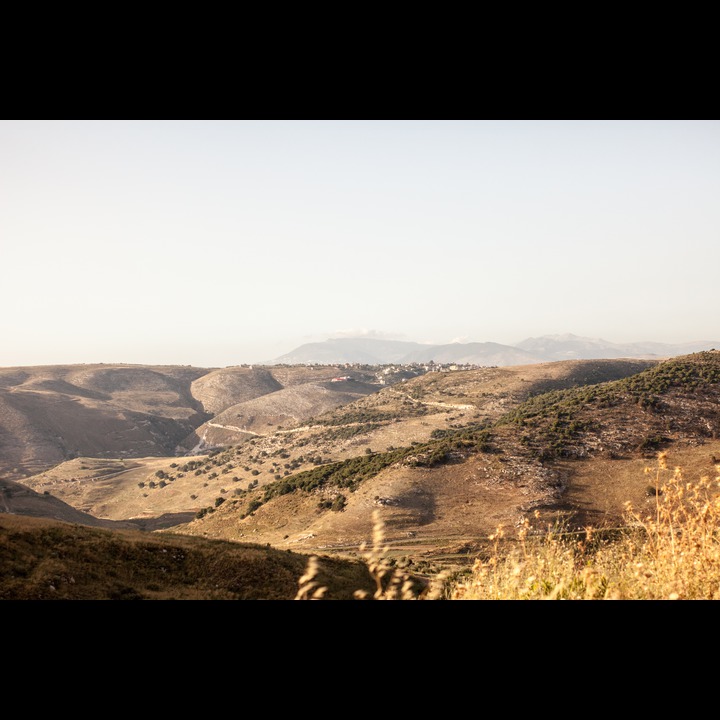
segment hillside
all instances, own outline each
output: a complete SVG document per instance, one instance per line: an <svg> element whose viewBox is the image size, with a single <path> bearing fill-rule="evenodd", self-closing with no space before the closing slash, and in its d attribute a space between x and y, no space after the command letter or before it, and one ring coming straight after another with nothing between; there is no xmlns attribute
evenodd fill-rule
<svg viewBox="0 0 720 720"><path fill-rule="evenodd" d="M112 531L42 519L0 514L0 600L207 600L292 600L298 591L299 581L307 568L308 556L252 544L243 544L125 530ZM373 590L373 585L365 564L322 556L317 580L327 587L326 599L351 599L356 589Z"/></svg>
<svg viewBox="0 0 720 720"><path fill-rule="evenodd" d="M719 423L720 352L705 352L670 360L581 360L448 372L429 372L296 422L265 427L263 433L204 454L186 457L78 458L24 480L39 493L48 493L94 516L209 538L266 543L280 549L356 556L361 543L371 540L373 510L381 510L394 557L416 569L471 559L499 524L510 528L528 520L536 530L560 520L580 526L621 523L626 500L642 508L653 503L644 471L661 448L668 451L671 464L682 464L690 480L712 472L714 459L720 458ZM302 383L246 402L264 401L287 390L302 390L313 383ZM351 381L326 384L332 393Z"/></svg>
<svg viewBox="0 0 720 720"><path fill-rule="evenodd" d="M197 452L209 448L237 443L253 436L263 436L298 424L310 417L321 414L378 391L377 385L354 380L339 382L311 382L284 388L258 398L235 404L219 413L212 420L205 423L183 440L180 447L192 452Z"/></svg>
<svg viewBox="0 0 720 720"><path fill-rule="evenodd" d="M230 444L226 449L217 449L206 455L112 459L80 457L22 480L39 493L47 492L98 518L145 520L163 514L182 523L200 510L244 497L251 485L262 488L267 484L328 463L365 455L368 450L379 451L428 441L434 431L443 431L475 422L495 419L533 395L547 390L571 387L625 376L651 366L647 361L570 361L564 363L432 373L364 395L371 386L354 381L319 383L302 382L313 376L338 369L273 368L273 374L286 383L295 379L300 384L259 398L267 411L276 396L295 398L306 411L335 409L280 426L281 417L255 414L257 436L239 433L211 426L213 441ZM307 390L312 390L310 398L324 398L327 405L308 404ZM211 422L218 426L229 410ZM358 389L357 394L345 394L345 388ZM338 408L339 401L353 401Z"/></svg>
<svg viewBox="0 0 720 720"><path fill-rule="evenodd" d="M217 415L229 407L283 389L283 385L273 375L270 370L262 368L237 367L211 371L192 382L191 393L202 405L205 412Z"/></svg>
<svg viewBox="0 0 720 720"><path fill-rule="evenodd" d="M546 485L534 487L533 476L546 473L530 459L519 456L510 460L497 451L495 442L483 439L486 429L533 397L557 389L569 389L626 377L653 367L653 361L570 361L510 368L490 368L454 373L431 373L383 391L316 419L312 427L274 445L268 440L252 441L270 457L279 452L286 469L280 480L261 479L262 484L179 531L231 538L258 536L282 547L354 547L369 537L371 511L378 506L395 521L390 524L402 546L417 546L423 532L435 544L467 542L466 534L473 526L490 532L501 518L515 522L525 506L548 497ZM469 433L473 436L470 445L489 446L487 451L463 459L445 451L432 458L444 439ZM307 460L308 454L322 463L295 465L297 457ZM262 504L245 518L249 502ZM523 482L501 483L503 478L524 478ZM436 462L448 456L451 462Z"/></svg>
<svg viewBox="0 0 720 720"><path fill-rule="evenodd" d="M0 480L0 514L6 514L53 519L69 523L76 523L93 527L118 528L127 528L136 527L131 523L102 519L83 512L53 496L49 491L38 493L23 484L7 480Z"/></svg>
<svg viewBox="0 0 720 720"><path fill-rule="evenodd" d="M205 446L212 443L216 431L207 423L220 414L239 408L227 425L238 426L237 416L247 404L247 411L253 418L245 418L252 432L265 434L269 424L302 418L306 412L318 413L377 389L379 385L373 373L352 370L352 374L359 384L329 389L322 384L350 371L333 366L205 369L175 366L99 365L0 368L0 478L20 480L51 468L61 462L79 457L116 458L173 457L191 451L207 435ZM242 436L235 433L233 442L238 442Z"/></svg>
<svg viewBox="0 0 720 720"><path fill-rule="evenodd" d="M394 551L399 557L432 560L458 557L477 550L479 542L501 525L511 527L528 518L539 528L560 520L580 525L621 523L626 500L640 507L652 502L644 469L660 449L667 449L672 463L682 464L690 477L710 474L720 453L720 352L708 352L646 365L633 375L631 362L590 361L550 364L554 377L539 375L540 365L514 370L506 390L493 393L479 389L501 380L492 373L472 382L473 371L438 381L427 375L404 384L405 398L392 388L321 418L328 442L322 462L307 470L302 467L247 492L175 531L231 539L248 538L282 547L351 553L370 536L372 509L381 508ZM393 427L406 426L398 444L385 445ZM383 409L382 402L404 405L408 415ZM324 436L315 429L309 446L316 450ZM281 450L291 460L300 449L287 444ZM508 374L509 368L474 371ZM612 368L619 378L625 371L625 379L606 379ZM360 427L366 432L351 434L350 429ZM582 386L582 379L596 384Z"/></svg>
<svg viewBox="0 0 720 720"><path fill-rule="evenodd" d="M68 459L82 455L102 457L125 457L173 454L178 443L208 417L201 404L191 393L191 382L209 371L196 368L111 365L79 365L18 368L0 368L0 477L17 480Z"/></svg>

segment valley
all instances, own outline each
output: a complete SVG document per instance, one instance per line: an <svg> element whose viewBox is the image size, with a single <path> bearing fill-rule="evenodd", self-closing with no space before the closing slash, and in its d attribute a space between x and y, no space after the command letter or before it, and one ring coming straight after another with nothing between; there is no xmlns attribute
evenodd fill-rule
<svg viewBox="0 0 720 720"><path fill-rule="evenodd" d="M570 360L501 367L426 370L388 385L379 382L383 367L294 366L158 371L143 368L140 391L106 368L85 370L85 386L77 384L77 370L43 370L40 382L14 371L8 394L48 392L49 408L40 417L58 422L67 403L79 405L73 421L91 406L68 384L106 393L110 420L116 423L121 403L149 414L151 401L158 416L169 422L173 414L197 425L163 454L113 453L114 434L101 452L69 458L52 465L49 456L35 455L49 466L17 480L5 476L0 493L6 514L52 518L73 524L233 543L246 543L296 553L356 562L372 537L374 512L382 514L389 558L421 575L470 566L499 528L527 527L536 534L562 523L569 528L622 526L627 503L641 510L655 502L646 471L661 449L693 480L711 475L720 457L720 351L707 351L665 360L639 359ZM90 424L62 430L63 439L75 432L78 442L100 441ZM163 403L148 383L168 383L174 378L174 391L164 390Z"/></svg>

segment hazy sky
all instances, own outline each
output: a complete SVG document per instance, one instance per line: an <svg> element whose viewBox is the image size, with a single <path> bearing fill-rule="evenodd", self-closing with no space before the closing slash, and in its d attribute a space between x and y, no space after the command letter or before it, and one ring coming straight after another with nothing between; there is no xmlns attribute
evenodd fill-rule
<svg viewBox="0 0 720 720"><path fill-rule="evenodd" d="M189 364L210 367L269 360L305 342L361 332L421 342L490 341L512 344L530 336L568 332L617 342L651 340L670 342L720 339L720 121L0 121L0 255L1 267L0 366L90 362Z"/></svg>

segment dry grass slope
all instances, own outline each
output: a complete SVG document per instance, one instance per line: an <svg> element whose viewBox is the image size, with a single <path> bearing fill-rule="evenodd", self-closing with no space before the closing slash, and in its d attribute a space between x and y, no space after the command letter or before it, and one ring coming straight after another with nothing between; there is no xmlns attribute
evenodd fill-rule
<svg viewBox="0 0 720 720"><path fill-rule="evenodd" d="M60 366L0 369L0 477L17 480L49 468L64 460L81 455L103 457L124 457L173 454L177 444L208 417L190 391L191 382L208 370L195 368L116 365L72 365Z"/></svg>
<svg viewBox="0 0 720 720"><path fill-rule="evenodd" d="M40 517L81 524L94 527L119 528L130 528L132 524L98 518L83 512L49 494L35 492L23 484L7 480L0 480L0 513L5 513L33 517Z"/></svg>
<svg viewBox="0 0 720 720"><path fill-rule="evenodd" d="M305 439L317 442L328 433L334 434L333 448L319 465L285 471L285 476L264 483L178 531L231 539L252 538L278 546L356 554L356 547L366 539L372 511L382 507L393 552L417 562L442 559L452 563L466 563L498 524L517 527L529 517L536 528L562 519L577 525L618 523L628 499L642 506L647 500L642 480L637 481L636 465L657 451L658 444L669 444L692 472L706 473L714 453L720 453L718 404L720 353L703 353L662 363L638 361L576 361L524 368L501 368L420 378L348 405L318 419ZM386 450L376 440L392 428L421 427L425 439ZM296 448L290 444L276 447L290 459L308 447ZM484 414L463 406L486 402ZM360 426L368 433L342 436ZM487 404L507 401L501 411ZM627 478L627 482L613 485L613 477Z"/></svg>
<svg viewBox="0 0 720 720"><path fill-rule="evenodd" d="M41 519L0 514L0 600L136 600L140 599L231 600L290 600L295 597L308 560L307 556L262 546L129 531L111 531ZM323 557L319 562L319 579L327 588L326 599L351 599L358 588L372 589L373 583L364 564Z"/></svg>
<svg viewBox="0 0 720 720"><path fill-rule="evenodd" d="M714 477L705 476L696 482L687 482L681 466L669 467L667 453L660 452L654 468L647 466L645 476L653 500L649 507L639 510L628 502L623 525L611 531L589 527L581 531L567 532L561 527L549 528L547 533L530 535L527 521L512 533L500 527L492 537L493 545L476 562L471 574L457 583L450 593L452 599L481 600L563 599L580 600L616 599L635 600L720 599L720 464L716 465Z"/></svg>
<svg viewBox="0 0 720 720"><path fill-rule="evenodd" d="M173 527L173 532L241 542L271 543L277 549L360 558L359 545L371 542L372 512L381 509L392 566L429 576L442 567L467 568L488 548L487 540L501 524L508 535L527 524L530 536L559 522L576 527L618 526L624 521L626 500L642 513L653 503L642 470L659 449L667 448L688 482L698 483L712 472L713 457L720 457L720 353L702 353L669 361L571 361L531 366L430 374L385 389L306 420L304 426L267 426L267 434L207 456L195 458L147 458L130 461L78 459L28 480L40 492L47 490L78 507L106 517L142 520L148 528L180 521L184 512L202 515L187 525ZM288 389L301 393L315 369L278 368L294 385ZM264 402L285 389L250 401ZM165 524L152 518L167 513ZM17 372L11 382L27 381ZM98 383L91 392L106 391Z"/></svg>

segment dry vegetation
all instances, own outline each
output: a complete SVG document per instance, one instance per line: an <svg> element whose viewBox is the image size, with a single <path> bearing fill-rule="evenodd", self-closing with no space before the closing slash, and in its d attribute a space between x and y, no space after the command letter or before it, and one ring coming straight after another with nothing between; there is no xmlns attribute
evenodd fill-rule
<svg viewBox="0 0 720 720"><path fill-rule="evenodd" d="M307 562L307 556L258 545L128 531L111 531L43 519L0 514L0 600L65 600L86 599L101 600L172 599L195 600L292 600L297 593L298 581ZM372 589L373 583L363 563L323 557L318 577L327 588L326 597L330 599L351 599L358 588Z"/></svg>
<svg viewBox="0 0 720 720"><path fill-rule="evenodd" d="M646 468L647 491L654 498L650 511L639 511L628 503L626 510L626 525L612 530L587 528L583 531L565 532L559 526L540 536L530 536L526 522L512 538L501 527L492 538L493 544L485 556L477 560L470 576L457 584L449 595L453 599L615 599L638 600L665 599L720 599L720 475L701 478L699 482L687 482L680 467L668 468L667 453L659 453L656 468Z"/></svg>
<svg viewBox="0 0 720 720"><path fill-rule="evenodd" d="M47 469L62 461L83 455L97 457L172 456L178 443L208 417L201 404L190 392L191 382L208 371L199 368L119 365L69 365L63 366L16 368L0 368L0 478L18 480Z"/></svg>
<svg viewBox="0 0 720 720"><path fill-rule="evenodd" d="M269 438L262 441L265 453L284 452L289 460L279 472L221 508L178 531L237 540L247 536L294 549L347 551L364 541L371 511L383 507L394 548L404 545L409 556L425 560L442 557L452 562L466 562L478 539L491 533L498 523L513 525L533 510L540 509L543 522L573 513L575 523L616 522L626 499L635 500L638 492L633 482L608 496L608 474L630 475L623 465L632 465L660 443L675 442L678 449L704 448L705 463L717 444L711 429L717 425L716 356L708 354L662 364L639 361L575 361L514 368L495 368L420 377L358 401L313 420L311 428L283 439L283 444L270 451ZM297 457L312 458L312 465L294 465ZM388 442L390 432L396 433L397 444Z"/></svg>
<svg viewBox="0 0 720 720"><path fill-rule="evenodd" d="M78 508L106 518L143 520L148 530L163 527L154 517L166 512L166 529L191 511L194 521L172 527L171 532L243 543L249 541L281 551L303 552L291 596L306 599L331 598L327 567L330 557L362 564L371 586L352 588L348 596L381 599L581 599L720 598L718 463L720 448L720 352L706 352L667 361L576 361L425 375L332 409L303 400L313 369L303 369L291 385L292 367L272 374L217 371L194 381L220 413L225 390L237 400L249 392L264 395L225 408L225 414L259 403L269 414L254 412L252 422L264 424L261 435L193 457L122 459L78 458L25 481L39 492L55 494ZM341 393L340 387L329 387L312 397ZM277 425L298 413L303 421ZM8 375L8 382L25 382L20 375ZM658 467L643 472L654 457ZM276 381L288 389L272 390Z"/></svg>
<svg viewBox="0 0 720 720"><path fill-rule="evenodd" d="M366 600L435 600L443 598L447 591L446 586L447 574L444 570L427 578L398 567L390 555L390 547L385 544L385 525L378 510L373 512L373 527L372 542L370 546L364 543L359 547L360 554L375 584L374 590L357 588L353 594L353 599ZM322 567L318 557L313 555L308 562L306 571L300 579L296 600L317 600L325 598L329 587L323 585L321 577Z"/></svg>
<svg viewBox="0 0 720 720"><path fill-rule="evenodd" d="M71 523L77 523L88 526L114 528L112 527L128 528L133 526L127 522L119 522L95 517L89 514L85 513L53 496L48 492L36 492L23 484L7 480L0 480L0 513L5 513L25 516L49 518Z"/></svg>
<svg viewBox="0 0 720 720"><path fill-rule="evenodd" d="M716 467L716 477L702 477L699 482L687 482L680 467L669 468L667 453L660 452L656 468L646 467L647 493L653 497L652 510L642 513L627 502L624 525L612 529L587 527L581 531L569 531L559 525L532 535L527 519L511 532L500 526L487 540L486 547L470 571L454 577L446 571L424 581L393 565L385 539L385 526L378 512L374 513L373 544L368 552L361 546L361 554L375 583L374 592L356 590L354 598L382 600L602 600L720 600L720 463ZM316 557L311 557L295 599L323 599L327 589L318 578L321 566Z"/></svg>
<svg viewBox="0 0 720 720"><path fill-rule="evenodd" d="M220 424L237 426L249 423L256 434L271 434L276 429L268 425L327 410L373 391L372 373L355 372L358 381L341 388L321 385L342 372L339 367L235 367L214 369L179 366L150 366L115 364L89 364L0 368L0 479L22 480L74 457L133 458L156 456L174 457L180 446L189 451L203 440L203 436L217 434L221 443L238 442L250 437L208 426L206 422L236 405L235 421Z"/></svg>
<svg viewBox="0 0 720 720"><path fill-rule="evenodd" d="M251 599L500 600L562 599L579 600L620 599L720 599L720 463L713 477L703 477L697 482L686 481L681 467L670 468L667 452L660 452L655 468L647 467L644 474L646 493L652 500L648 509L640 511L627 503L624 525L613 528L588 528L573 532L559 526L533 532L527 519L514 529L499 528L488 538L471 571L421 573L397 562L387 541L381 513L375 509L372 542L359 548L360 563L333 557L302 555L259 545L125 531L109 531L35 518L0 514L0 599Z"/></svg>
<svg viewBox="0 0 720 720"><path fill-rule="evenodd" d="M277 428L292 427L311 417L322 414L340 406L345 405L363 396L377 391L377 386L359 382L338 384L315 382L285 388L230 406L202 425L182 442L182 446L188 450L194 447L212 447L231 444L246 440L250 437L271 435Z"/></svg>

